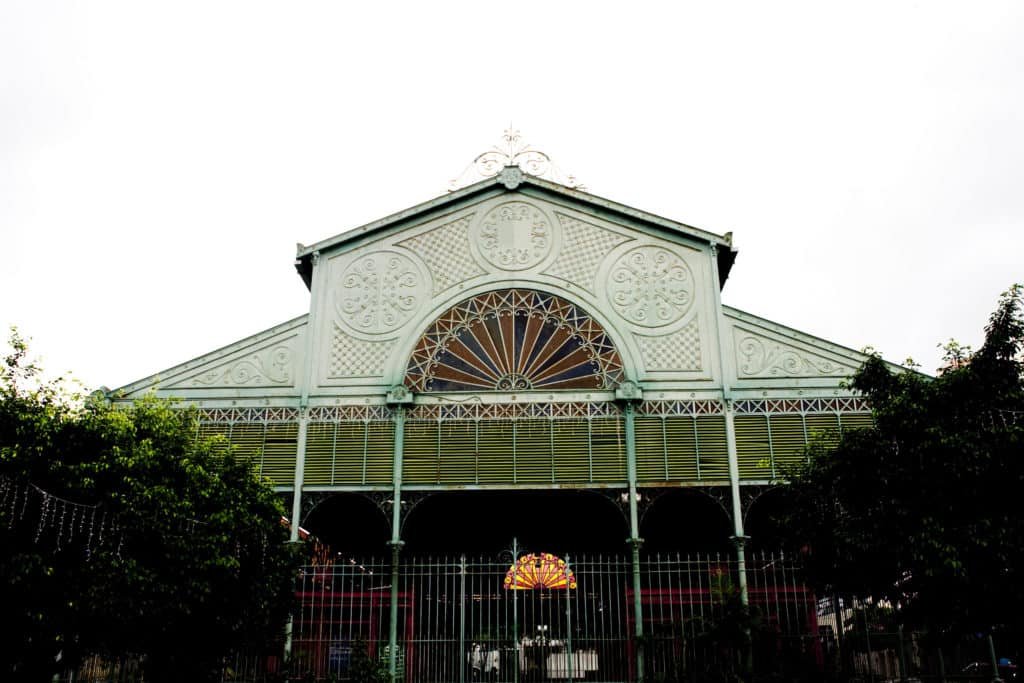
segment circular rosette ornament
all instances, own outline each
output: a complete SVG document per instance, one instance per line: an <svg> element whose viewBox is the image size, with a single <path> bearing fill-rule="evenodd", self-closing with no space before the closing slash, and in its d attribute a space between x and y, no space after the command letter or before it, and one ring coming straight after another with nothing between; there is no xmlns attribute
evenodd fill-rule
<svg viewBox="0 0 1024 683"><path fill-rule="evenodd" d="M693 303L694 279L686 262L678 255L662 247L645 246L631 250L619 258L610 270L607 288L609 301L618 313L628 321L640 326L652 328L665 326L680 320L688 311Z"/></svg>
<svg viewBox="0 0 1024 683"><path fill-rule="evenodd" d="M488 211L474 227L472 232L474 245L482 258L498 269L514 271L527 269L536 266L546 259L552 250L555 237L551 221L540 208L529 203L516 201L500 204Z"/></svg>
<svg viewBox="0 0 1024 683"><path fill-rule="evenodd" d="M382 334L395 331L405 324L417 309L422 297L421 274L413 260L399 252L381 251L356 259L345 269L335 289L336 306L342 321L353 330L368 334Z"/></svg>

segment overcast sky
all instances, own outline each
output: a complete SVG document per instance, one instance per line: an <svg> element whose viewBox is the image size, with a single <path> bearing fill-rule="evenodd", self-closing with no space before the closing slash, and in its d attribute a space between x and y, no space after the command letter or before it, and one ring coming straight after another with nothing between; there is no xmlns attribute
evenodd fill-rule
<svg viewBox="0 0 1024 683"><path fill-rule="evenodd" d="M120 386L304 313L309 296L293 267L296 242L314 242L439 195L475 155L497 142L510 122L593 193L718 233L732 231L739 255L722 297L730 305L853 348L873 345L895 362L911 356L930 371L940 363L937 345L951 337L976 345L1000 292L1024 277L1024 2L674 3L665 6L583 3L465 3L62 2L6 0L0 4L0 234L6 258L0 271L0 324L17 324L51 371L71 370L89 386Z"/></svg>

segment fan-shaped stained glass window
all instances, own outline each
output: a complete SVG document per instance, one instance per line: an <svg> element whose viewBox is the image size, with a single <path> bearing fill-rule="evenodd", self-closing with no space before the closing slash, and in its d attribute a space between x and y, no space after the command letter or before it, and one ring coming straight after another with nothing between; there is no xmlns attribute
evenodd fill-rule
<svg viewBox="0 0 1024 683"><path fill-rule="evenodd" d="M509 289L485 293L459 303L436 320L416 343L407 368L405 383L413 392L481 391L519 391L535 389L613 389L623 380L622 359L601 326L577 306L557 296L532 290Z"/></svg>

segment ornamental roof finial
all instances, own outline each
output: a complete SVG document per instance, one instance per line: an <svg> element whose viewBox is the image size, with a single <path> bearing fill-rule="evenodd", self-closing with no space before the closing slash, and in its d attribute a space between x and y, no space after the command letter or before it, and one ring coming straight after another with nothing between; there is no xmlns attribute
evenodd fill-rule
<svg viewBox="0 0 1024 683"><path fill-rule="evenodd" d="M475 158L458 177L450 181L448 191L451 192L466 186L480 179L494 177L507 167L518 167L523 173L555 182L573 189L583 190L587 189L573 176L565 174L557 167L546 153L535 149L523 141L519 130L510 124L503 133L501 145L495 145Z"/></svg>

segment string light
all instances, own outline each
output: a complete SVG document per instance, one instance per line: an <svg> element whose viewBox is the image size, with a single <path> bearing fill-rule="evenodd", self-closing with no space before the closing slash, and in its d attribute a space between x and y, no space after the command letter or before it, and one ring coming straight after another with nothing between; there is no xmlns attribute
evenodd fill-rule
<svg viewBox="0 0 1024 683"><path fill-rule="evenodd" d="M52 535L54 551L62 552L82 538L82 549L86 562L91 561L96 549L116 540L114 554L120 561L125 542L123 530L117 519L99 504L85 504L63 498L30 483L20 482L0 474L0 510L8 516L7 528L11 530L20 522L24 521L28 512L38 510L38 516L33 535L33 542L38 545ZM179 519L172 524L172 529L164 532L164 536L193 536L200 527L208 527L210 522L194 518ZM260 567L265 566L268 540L264 531L255 526L252 530L253 544L245 544L247 548L258 546L260 551ZM243 547L242 540L236 540L234 547L235 555L241 560Z"/></svg>

